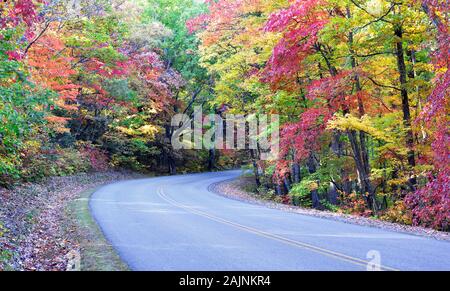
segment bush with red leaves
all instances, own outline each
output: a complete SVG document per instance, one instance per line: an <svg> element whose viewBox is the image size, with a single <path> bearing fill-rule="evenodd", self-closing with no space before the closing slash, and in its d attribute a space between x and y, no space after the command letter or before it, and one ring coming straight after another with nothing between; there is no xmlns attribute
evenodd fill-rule
<svg viewBox="0 0 450 291"><path fill-rule="evenodd" d="M92 169L96 171L105 171L109 169L109 161L108 157L104 151L100 149L89 143L85 143L80 147L80 151L82 155L88 159L90 163Z"/></svg>

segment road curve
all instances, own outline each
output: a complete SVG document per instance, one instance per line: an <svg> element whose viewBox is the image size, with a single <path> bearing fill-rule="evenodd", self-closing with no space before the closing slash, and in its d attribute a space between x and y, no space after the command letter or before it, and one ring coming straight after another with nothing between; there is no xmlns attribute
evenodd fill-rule
<svg viewBox="0 0 450 291"><path fill-rule="evenodd" d="M383 270L450 270L450 243L427 238L292 213L228 199L208 191L208 186L213 183L237 177L241 171L221 172L162 177L119 182L102 187L92 195L90 202L91 212L109 241L132 270L190 270L194 271L229 270L365 270L380 265Z"/></svg>

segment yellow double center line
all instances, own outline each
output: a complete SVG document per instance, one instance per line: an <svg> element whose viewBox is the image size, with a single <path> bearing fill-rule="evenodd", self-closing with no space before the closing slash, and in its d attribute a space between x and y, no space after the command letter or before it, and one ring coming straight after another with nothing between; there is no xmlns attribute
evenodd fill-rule
<svg viewBox="0 0 450 291"><path fill-rule="evenodd" d="M174 206L185 210L191 213L207 218L211 220L237 228L254 234L274 240L296 247L305 249L324 255L331 257L336 258L343 261L349 262L356 265L366 267L370 262L354 257L305 243L293 240L274 234L270 233L247 226L224 219L210 214L180 203L174 200L168 196L164 193L163 187L159 187L157 191L159 197ZM380 270L391 271L398 271L398 270L387 266L379 265Z"/></svg>

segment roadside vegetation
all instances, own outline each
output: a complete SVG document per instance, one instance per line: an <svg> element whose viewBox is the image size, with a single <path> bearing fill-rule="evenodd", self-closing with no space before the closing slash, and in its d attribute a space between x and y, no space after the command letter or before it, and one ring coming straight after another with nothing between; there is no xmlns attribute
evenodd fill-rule
<svg viewBox="0 0 450 291"><path fill-rule="evenodd" d="M75 199L68 204L65 210L68 219L65 225L66 231L71 233L72 238L76 240L79 248L76 250L75 259L80 258L79 267L74 259L72 267L78 268L82 271L126 271L130 269L122 261L114 249L105 238L102 231L94 219L91 215L89 207L89 202L90 196L94 193L97 188L92 188L83 192Z"/></svg>
<svg viewBox="0 0 450 291"><path fill-rule="evenodd" d="M67 270L71 260L78 257L80 263L78 267L82 270L126 270L127 268L121 261L107 241L89 213L88 204L88 199L91 193L101 185L127 179L137 178L143 176L126 172L105 172L101 173L80 174L72 176L47 178L39 183L26 183L12 190L0 189L0 219L1 223L0 240L0 270Z"/></svg>
<svg viewBox="0 0 450 291"><path fill-rule="evenodd" d="M448 232L450 219L449 100L449 36L448 1L412 0L405 1L363 0L334 1L330 0L274 0L240 1L221 0L208 2L208 11L188 21L188 27L200 40L199 52L201 64L214 79L214 97L211 102L235 114L279 114L281 126L280 152L275 162L261 159L262 149L249 151L248 155L254 175L253 192L290 204L319 209L326 209L372 217L378 217L399 223L420 225Z"/></svg>
<svg viewBox="0 0 450 291"><path fill-rule="evenodd" d="M205 7L194 1L122 1L92 0L75 1L81 5L71 5L72 1L46 0L13 0L0 3L1 18L0 25L0 151L0 186L10 187L16 183L37 181L48 176L62 176L89 171L103 171L109 168L125 168L140 172L177 173L208 170L208 160L214 157L214 163L209 163L211 168L226 168L229 158L224 160L218 155L213 156L207 151L174 151L171 145L171 118L177 111L190 111L194 101L204 103L208 91L206 70L199 66L196 37L189 34L185 23L189 18L199 14Z"/></svg>

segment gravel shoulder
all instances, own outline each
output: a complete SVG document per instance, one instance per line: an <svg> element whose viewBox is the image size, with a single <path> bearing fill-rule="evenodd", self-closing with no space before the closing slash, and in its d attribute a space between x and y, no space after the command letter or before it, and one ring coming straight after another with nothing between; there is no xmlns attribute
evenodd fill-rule
<svg viewBox="0 0 450 291"><path fill-rule="evenodd" d="M268 200L264 200L255 194L243 190L248 183L248 179L244 178L240 178L238 179L228 180L216 183L209 186L209 190L224 197L240 201L263 206L284 211L296 213L304 215L312 216L339 221L352 224L374 227L382 229L411 234L426 237L430 237L439 240L450 241L450 233L438 231L426 228L398 224L372 218L369 218L341 213L311 209L278 203Z"/></svg>

